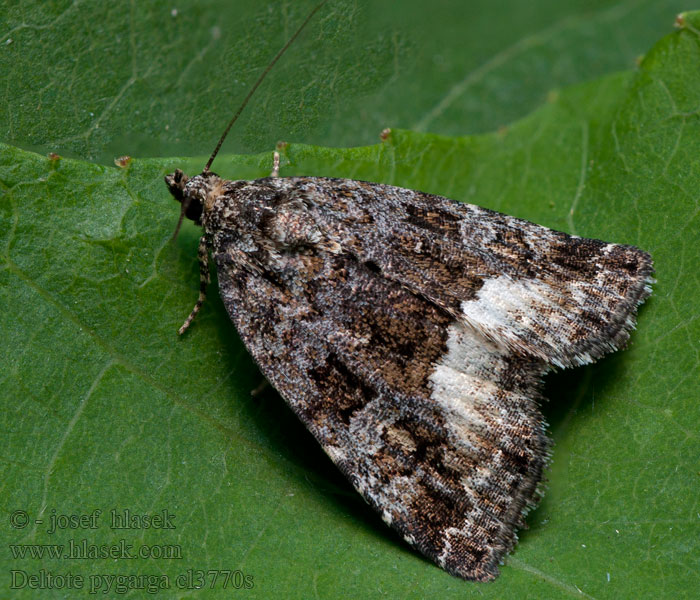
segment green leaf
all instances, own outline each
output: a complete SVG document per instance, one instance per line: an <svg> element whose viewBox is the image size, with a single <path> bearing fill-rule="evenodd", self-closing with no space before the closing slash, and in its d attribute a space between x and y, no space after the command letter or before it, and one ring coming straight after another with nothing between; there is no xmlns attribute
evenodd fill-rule
<svg viewBox="0 0 700 600"><path fill-rule="evenodd" d="M556 442L548 492L495 583L481 586L454 579L410 550L366 507L271 388L251 398L261 379L214 292L184 339L175 333L197 296L196 227L187 225L176 242L170 240L178 212L161 179L176 166L196 173L206 158L133 160L123 170L69 159L50 159L2 144L0 151L0 346L4 358L0 378L3 426L2 497L7 520L2 535L5 596L79 597L106 575L168 575L171 587L162 597L228 597L238 590L224 589L222 577L209 590L175 589L200 570L228 569L252 576L254 588L238 591L247 597L460 598L691 598L700 586L699 442L698 279L700 147L700 71L700 13L688 13L683 29L660 40L637 69L567 88L529 116L493 134L457 138L394 130L385 143L360 148L338 149L289 144L283 158L282 174L333 175L391 183L472 202L579 235L639 245L654 256L658 282L643 309L629 348L590 367L549 375L545 410ZM8 544L66 544L83 540L96 544L168 545L182 553L182 559L19 559ZM9 589L11 570L83 575L84 591ZM111 510L175 515L173 529L114 530L109 528ZM253 156L219 156L215 168L229 177L250 178L270 173L271 152ZM111 22L87 21L85 6L75 3L48 17L44 30L14 24L12 52L23 37L74 23L76 12L96 29L117 27ZM53 515L87 515L101 509L98 527L47 532ZM73 150L100 155L112 142L106 139ZM13 530L9 519L15 511L25 510L31 523ZM21 131L32 131L27 108L3 108L23 117ZM217 126L197 136L195 147L204 152ZM52 113L34 131L49 131L59 120ZM636 4L619 7L623 20L636 18ZM517 108L484 109L494 121ZM153 111L142 121L147 135L158 121ZM146 43L132 14L134 44ZM421 96L412 106L422 115L429 103ZM436 131L448 109L426 125ZM115 92L96 85L95 98ZM324 63L322 82L334 71ZM84 63L73 71L87 78ZM303 10L290 6L295 22ZM582 36L589 25L572 26ZM265 57L249 73L254 78Z"/></svg>
<svg viewBox="0 0 700 600"><path fill-rule="evenodd" d="M374 144L380 131L389 126L452 135L496 130L542 105L551 90L632 66L636 57L668 30L675 14L688 6L679 0L509 0L497 2L486 0L432 2L428 11L424 0L403 0L399 3L331 0L268 77L232 132L227 147L238 152L268 151L279 139L337 147ZM0 140L25 148L96 160L109 165L114 156L163 156L208 154L231 114L269 60L318 0L301 0L263 3L259 0L103 2L24 0L3 3L0 24L0 70L5 80L0 107Z"/></svg>

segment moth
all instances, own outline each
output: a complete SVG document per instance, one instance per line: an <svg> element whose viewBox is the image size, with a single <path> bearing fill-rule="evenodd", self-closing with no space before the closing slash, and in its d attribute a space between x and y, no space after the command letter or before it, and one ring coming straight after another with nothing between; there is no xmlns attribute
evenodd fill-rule
<svg viewBox="0 0 700 600"><path fill-rule="evenodd" d="M484 582L497 576L499 563L516 542L516 532L541 493L543 473L551 455L546 426L538 407L544 374L549 370L587 364L625 345L634 326L637 308L651 292L652 257L636 247L576 237L486 209L418 191L363 181L317 177L278 177L278 160L271 177L250 181L225 181L209 169L227 133L255 88L323 3L319 4L272 61L229 124L202 173L191 178L179 170L165 177L169 191L181 205L181 214L204 229L199 245L200 295L180 334L188 327L205 300L210 254L216 266L222 300L244 343L261 370L364 499L412 546L456 577Z"/></svg>

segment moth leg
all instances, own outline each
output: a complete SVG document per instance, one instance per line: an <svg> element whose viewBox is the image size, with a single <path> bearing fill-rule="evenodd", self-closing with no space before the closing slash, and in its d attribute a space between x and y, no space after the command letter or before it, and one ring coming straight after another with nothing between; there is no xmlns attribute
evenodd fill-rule
<svg viewBox="0 0 700 600"><path fill-rule="evenodd" d="M274 151L273 156L273 168L270 177L275 177L273 178L279 177L280 160L280 156L278 151Z"/></svg>
<svg viewBox="0 0 700 600"><path fill-rule="evenodd" d="M260 395L263 391L267 389L270 385L268 380L264 378L263 381L250 392L251 397L256 397Z"/></svg>
<svg viewBox="0 0 700 600"><path fill-rule="evenodd" d="M200 310L206 298L206 290L207 286L210 281L210 276L208 260L208 245L206 235L203 235L200 239L198 249L198 257L200 276L200 289L199 296L190 314L178 331L178 335L182 335L188 328Z"/></svg>

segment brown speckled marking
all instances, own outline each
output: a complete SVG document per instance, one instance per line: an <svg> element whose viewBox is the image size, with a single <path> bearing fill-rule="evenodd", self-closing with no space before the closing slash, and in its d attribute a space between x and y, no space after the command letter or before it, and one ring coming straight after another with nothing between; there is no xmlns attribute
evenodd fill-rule
<svg viewBox="0 0 700 600"><path fill-rule="evenodd" d="M178 171L165 179L176 200L188 202L186 215L204 227L204 240L216 262L222 299L245 344L264 373L368 503L411 544L449 572L463 578L484 581L496 577L499 562L513 546L527 510L533 506L550 452L538 404L541 377L550 367L588 363L625 343L634 324L636 307L650 294L651 258L637 248L578 238L484 209L401 188L349 180L317 178L268 178L250 182L223 180L208 172L190 179Z"/></svg>

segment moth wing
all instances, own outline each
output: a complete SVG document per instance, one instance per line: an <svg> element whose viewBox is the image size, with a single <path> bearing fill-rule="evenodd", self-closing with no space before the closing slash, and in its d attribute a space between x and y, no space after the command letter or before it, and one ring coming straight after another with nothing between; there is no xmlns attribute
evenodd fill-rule
<svg viewBox="0 0 700 600"><path fill-rule="evenodd" d="M586 364L625 344L634 325L637 306L651 293L652 257L638 248L572 236L473 205L463 204L438 196L385 185L334 179L298 179L300 196L323 197L325 201L312 203L312 209L320 227L341 247L395 281L437 304L496 344L517 353L532 356L559 367Z"/></svg>
<svg viewBox="0 0 700 600"><path fill-rule="evenodd" d="M285 264L273 272L240 268L233 251L216 256L221 296L244 342L263 372L362 496L408 542L452 574L471 580L490 580L498 574L498 563L514 544L526 510L533 505L549 452L544 423L536 404L543 362L507 353L438 306L348 255L327 252L289 253L278 257Z"/></svg>

